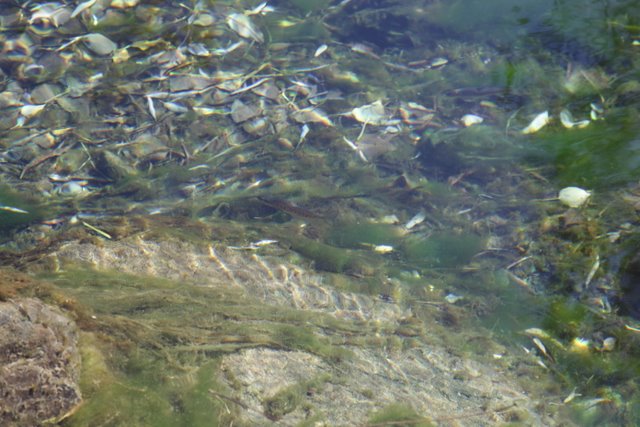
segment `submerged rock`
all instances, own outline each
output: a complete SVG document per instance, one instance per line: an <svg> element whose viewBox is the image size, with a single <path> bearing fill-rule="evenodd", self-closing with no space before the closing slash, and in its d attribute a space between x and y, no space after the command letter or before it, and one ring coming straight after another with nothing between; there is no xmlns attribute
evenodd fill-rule
<svg viewBox="0 0 640 427"><path fill-rule="evenodd" d="M401 351L388 352L364 348L353 348L353 357L338 366L333 366L314 356L303 352L289 352L267 349L250 349L224 357L222 368L227 379L238 391L238 397L247 410L243 415L251 425L263 425L268 418L283 426L296 426L313 417L323 416L326 425L339 426L364 425L371 414L393 404L404 403L432 421L443 422L457 419L469 421L469 425L483 426L515 420L531 425L547 425L551 420L535 414L534 404L521 389L497 371L479 363L454 356L440 348L423 346Z"/></svg>
<svg viewBox="0 0 640 427"><path fill-rule="evenodd" d="M119 290L112 291L93 278L85 288L105 289L106 293L90 297L101 311L110 306L120 320L124 312L133 319L127 326L127 332L139 338L143 324L179 345L168 344L163 351L177 354L218 354L219 366L211 371L195 366L189 368L220 386L208 390L213 400L225 402L241 425L272 425L293 426L313 420L329 425L362 425L376 412L401 402L428 421L447 422L460 419L479 426L517 420L530 425L553 425L553 415L544 414L513 373L517 368L517 358L492 364L451 352L438 337L439 326L434 322L429 333L415 324L415 312L399 303L336 288L327 283L326 277L306 267L289 263L285 258L217 245L208 249L183 241L174 240L156 241L138 236L117 241L87 242L68 242L53 255L64 269L72 268L75 262L91 265L99 271L117 271L121 274L134 274L127 281L132 287L121 287L122 279L114 279ZM144 280L145 275L175 281L176 285ZM108 322L109 312L100 312L96 316ZM185 332L192 330L198 334L191 338ZM117 322L107 330L118 330ZM164 330L156 320L162 317ZM186 385L195 380L184 378ZM76 298L83 300L82 291Z"/></svg>
<svg viewBox="0 0 640 427"><path fill-rule="evenodd" d="M0 302L0 402L0 424L4 426L15 425L31 426L39 425L46 420L64 415L81 401L79 382L80 357L77 348L77 333L75 323L66 317L57 309L44 304L36 299L25 298Z"/></svg>

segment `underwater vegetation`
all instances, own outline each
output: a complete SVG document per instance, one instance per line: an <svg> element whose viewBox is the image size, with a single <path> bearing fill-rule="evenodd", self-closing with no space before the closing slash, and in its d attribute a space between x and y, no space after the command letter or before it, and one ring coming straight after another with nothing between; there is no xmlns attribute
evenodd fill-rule
<svg viewBox="0 0 640 427"><path fill-rule="evenodd" d="M237 380L221 377L224 356L262 348L311 355L332 366L350 363L363 348L392 353L416 349L438 331L461 353L484 357L494 364L516 357L523 372L555 378L553 413L583 425L637 424L638 401L638 212L640 208L638 134L640 7L637 1L476 1L324 0L183 2L92 1L7 3L0 6L0 235L4 264L39 273L69 297L38 295L66 309L80 326L85 404L60 422L67 426L130 421L132 425L244 425L251 400ZM272 289L254 287L247 293L215 286L241 282L233 251L247 255L246 276L288 283L310 271L323 275L323 284L312 288L337 307L335 317L291 297L296 306L277 309L254 298L258 295L282 296ZM308 424L329 416L309 403L313 394L337 379L319 374L264 396L260 421L278 421L308 411ZM124 247L112 261L121 271L98 271L97 256L61 269L57 254L84 242L93 251L127 240L153 254L152 238L169 245L163 268L153 271ZM169 280L174 253L197 260L193 252L168 243L176 240L196 245L225 276L209 288L192 284L197 268L184 268ZM417 407L385 401L358 419L371 425L429 425ZM397 325L352 319L367 303L409 312ZM533 384L529 395L548 396L546 388ZM281 260L281 267L261 258L266 253ZM466 339L469 332L484 336L476 341Z"/></svg>

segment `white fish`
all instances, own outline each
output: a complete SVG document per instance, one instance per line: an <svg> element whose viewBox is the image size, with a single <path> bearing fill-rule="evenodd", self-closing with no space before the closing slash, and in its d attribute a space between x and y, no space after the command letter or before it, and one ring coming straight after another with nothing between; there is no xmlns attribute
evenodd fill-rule
<svg viewBox="0 0 640 427"><path fill-rule="evenodd" d="M569 349L574 352L584 352L589 351L591 344L591 342L587 339L580 337L575 337L570 344Z"/></svg>
<svg viewBox="0 0 640 427"><path fill-rule="evenodd" d="M374 251L377 253L384 254L392 252L394 250L393 246L387 245L375 245L374 247Z"/></svg>
<svg viewBox="0 0 640 427"><path fill-rule="evenodd" d="M454 304L458 301L463 299L464 297L458 295L452 294L454 293L450 293L444 298L448 303L453 304Z"/></svg>
<svg viewBox="0 0 640 427"><path fill-rule="evenodd" d="M257 6L253 9L246 12L244 13L247 15L254 15L258 14L261 15L265 15L268 13L274 12L276 10L273 7L268 5L267 2L263 2Z"/></svg>
<svg viewBox="0 0 640 427"><path fill-rule="evenodd" d="M531 134L537 132L545 126L550 122L550 117L548 111L544 111L536 116L530 124L521 131L524 134Z"/></svg>
<svg viewBox="0 0 640 427"><path fill-rule="evenodd" d="M461 121L465 127L469 127L481 123L485 120L481 117L476 115L470 114L465 114L461 119Z"/></svg>
<svg viewBox="0 0 640 427"><path fill-rule="evenodd" d="M564 404L567 404L574 400L577 397L581 396L581 394L576 393L576 389L575 387L572 391L563 401Z"/></svg>
<svg viewBox="0 0 640 427"><path fill-rule="evenodd" d="M548 357L550 357L550 355L548 353L546 348L540 339L536 337L532 337L534 338L532 339L537 348L542 352L542 354Z"/></svg>
<svg viewBox="0 0 640 427"><path fill-rule="evenodd" d="M296 111L291 114L291 118L295 121L302 124L309 123L320 123L326 126L330 127L334 126L331 120L323 110L316 108L307 107Z"/></svg>
<svg viewBox="0 0 640 427"><path fill-rule="evenodd" d="M405 228L405 229L409 230L424 221L426 217L425 211L421 211L416 214L406 223Z"/></svg>
<svg viewBox="0 0 640 427"><path fill-rule="evenodd" d="M303 124L300 135L299 139L299 143L301 143L303 142L310 131L310 129L308 125L307 124Z"/></svg>
<svg viewBox="0 0 640 427"><path fill-rule="evenodd" d="M616 339L613 337L608 337L603 340L602 347L602 351L613 351L615 347L616 343Z"/></svg>
<svg viewBox="0 0 640 427"><path fill-rule="evenodd" d="M278 241L277 240L269 239L263 239L256 242L252 243L252 245L260 247L260 246L264 246L276 243L278 243Z"/></svg>
<svg viewBox="0 0 640 427"><path fill-rule="evenodd" d="M37 115L44 109L46 105L45 104L41 104L39 105L25 105L20 108L20 114L28 119Z"/></svg>
<svg viewBox="0 0 640 427"><path fill-rule="evenodd" d="M599 254L596 254L596 259L585 281L584 286L585 288L588 287L600 266L600 259Z"/></svg>
<svg viewBox="0 0 640 427"><path fill-rule="evenodd" d="M235 50L247 44L243 41L239 41L235 43L226 48L218 48L211 51L212 54L216 56L223 56L234 51Z"/></svg>
<svg viewBox="0 0 640 427"><path fill-rule="evenodd" d="M323 44L317 48L313 56L316 57L318 57L324 53L328 48L329 47L325 44Z"/></svg>
<svg viewBox="0 0 640 427"><path fill-rule="evenodd" d="M169 111L176 113L185 113L190 112L188 108L180 104L172 102L163 102L163 106Z"/></svg>
<svg viewBox="0 0 640 427"><path fill-rule="evenodd" d="M92 6L96 3L96 0L88 0L78 5L73 11L70 16L70 18L74 18L78 15Z"/></svg>
<svg viewBox="0 0 640 427"><path fill-rule="evenodd" d="M346 144L352 149L355 151L358 151L358 147L356 146L354 142L353 142L347 138L343 136L343 139Z"/></svg>
<svg viewBox="0 0 640 427"><path fill-rule="evenodd" d="M568 129L576 127L577 128L583 128L590 124L590 120L574 121L572 114L567 110L565 109L560 112L560 120L563 126Z"/></svg>
<svg viewBox="0 0 640 427"><path fill-rule="evenodd" d="M149 111L154 120L158 119L157 118L156 111L153 101L152 97L146 95L148 106Z"/></svg>
<svg viewBox="0 0 640 427"><path fill-rule="evenodd" d="M449 60L447 58L441 57L436 57L438 58L434 58L429 65L429 68L433 69L434 68L438 68L448 64Z"/></svg>
<svg viewBox="0 0 640 427"><path fill-rule="evenodd" d="M25 210L18 208L10 206L2 205L0 205L0 210L15 213L28 214L29 212Z"/></svg>

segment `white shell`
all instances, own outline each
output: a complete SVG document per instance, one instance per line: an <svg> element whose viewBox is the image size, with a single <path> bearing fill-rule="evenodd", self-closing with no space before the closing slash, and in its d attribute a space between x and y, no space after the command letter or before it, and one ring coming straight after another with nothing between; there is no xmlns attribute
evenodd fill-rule
<svg viewBox="0 0 640 427"><path fill-rule="evenodd" d="M591 193L583 189L576 187L567 187L559 191L558 199L563 204L572 208L576 208L581 206L587 201L591 194Z"/></svg>
<svg viewBox="0 0 640 427"><path fill-rule="evenodd" d="M522 131L523 134L529 134L537 132L549 123L550 119L548 111L544 111L536 116L530 124L525 128Z"/></svg>
<svg viewBox="0 0 640 427"><path fill-rule="evenodd" d="M461 121L465 127L468 127L473 125L482 123L485 120L481 117L476 115L470 114L465 114L461 119Z"/></svg>

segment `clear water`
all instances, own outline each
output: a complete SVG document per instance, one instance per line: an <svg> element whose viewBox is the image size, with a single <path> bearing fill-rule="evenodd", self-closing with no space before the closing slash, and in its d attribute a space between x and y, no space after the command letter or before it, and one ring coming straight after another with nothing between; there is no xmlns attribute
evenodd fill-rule
<svg viewBox="0 0 640 427"><path fill-rule="evenodd" d="M136 173L120 172L89 145L96 166L83 162L80 171L109 181L89 184L90 197L44 203L54 217L76 215L90 223L156 213L218 227L221 241L239 245L266 238L278 240L320 271L359 279L342 283L346 289L395 300L419 313L423 300L450 295L462 296L459 324L469 328L480 325L508 348L534 347L526 328L544 329L552 361L538 354L552 368L567 395L574 387L585 397L566 409L580 425L638 423L639 340L620 279L628 259L638 249L634 186L640 174L640 123L638 109L640 90L640 5L638 1L408 1L270 1L276 11L255 19L267 42L257 43L243 55L229 54L220 60L195 59L205 72L233 69L273 78L288 97L286 113L309 105L299 87L312 86L319 92L340 90L338 99L318 97L333 127L309 120L309 135L301 141L302 123L291 119L277 134L252 134L223 115L174 114L166 128L173 144L163 161L148 160L126 147L117 152L133 164ZM218 366L205 364L187 385L161 387L156 402L146 401L125 410L137 413L140 424L169 425L176 421L206 425L204 394L217 387L210 375ZM157 383L155 353L143 348L136 359L111 361L126 380L107 378L87 411L77 414L77 426L104 410L105 401L134 399L137 388ZM96 26L121 44L159 38L176 45L191 37L212 49L228 46L239 38L220 24L221 34L212 35L198 27L173 33L149 25L128 33L121 22ZM420 123L389 123L399 135L384 140L384 127L360 123L344 113L381 99L394 120L413 102L427 108L434 118ZM148 85L156 70L115 65L105 84L116 87L136 75L145 90L160 90L162 84ZM561 188L574 185L593 191L588 206L570 212L554 199ZM115 312L119 295L100 298L72 288L66 276L53 277L88 306L101 302ZM222 16L231 9L244 10L260 2L204 2L188 6ZM290 346L338 357L304 333ZM186 390L192 408L183 408L184 418L177 417L167 400ZM7 189L2 203L48 216ZM541 112L548 111L553 121L533 134L521 132ZM145 97L140 97L133 125L159 126L144 109ZM589 120L587 127L566 129L559 119L563 109L571 112L575 121ZM75 171L70 153L82 151L78 146L56 161L59 172ZM576 338L588 339L592 347L586 354L570 350ZM263 114L275 123L275 107L287 104L280 100L268 103ZM93 117L99 124L110 98L100 98ZM465 127L460 120L467 113L484 118L481 124ZM11 226L35 221L6 210ZM602 350L604 338L616 338L615 351ZM95 131L89 124L75 123L84 137ZM409 230L404 226L420 212L425 218ZM215 104L197 95L188 106ZM343 140L359 143L366 161ZM328 54L313 56L320 44L328 45ZM280 330L247 332L283 335ZM104 278L106 289L113 285L112 278ZM217 107L230 112L228 101ZM600 265L587 281L597 259ZM389 288L385 279L401 285ZM394 249L388 255L381 245ZM16 137L6 130L6 140Z"/></svg>

